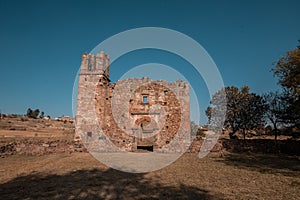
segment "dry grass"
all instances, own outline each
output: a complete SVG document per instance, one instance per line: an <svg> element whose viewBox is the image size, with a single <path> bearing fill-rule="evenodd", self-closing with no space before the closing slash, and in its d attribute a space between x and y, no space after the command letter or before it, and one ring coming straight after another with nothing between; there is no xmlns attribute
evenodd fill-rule
<svg viewBox="0 0 300 200"><path fill-rule="evenodd" d="M11 156L1 159L0 176L0 199L297 199L300 195L300 160L294 157L270 156L251 154L228 154L221 159L214 153L203 159L199 159L196 154L188 153L166 168L146 174L133 174L121 172L104 166L87 153L75 153L73 154L55 154L40 156Z"/></svg>
<svg viewBox="0 0 300 200"><path fill-rule="evenodd" d="M18 138L16 139L25 138L34 138L32 137L39 138L63 138L67 136L65 135L70 135L74 134L74 122L70 121L65 121L67 122L54 120L35 119L24 117L17 117L13 118L9 117L6 117L0 120L0 139L7 138Z"/></svg>
<svg viewBox="0 0 300 200"><path fill-rule="evenodd" d="M169 166L160 170L145 174L132 174L118 171L107 167L100 163L87 153L58 153L49 155L35 156L14 155L0 158L0 199L290 199L299 199L300 193L300 161L298 157L290 157L282 155L246 154L225 153L225 157L219 158L217 153L211 154L203 159L199 159L196 154L188 153ZM15 118L16 119L6 118L0 121L0 143L17 140L73 140L74 124L54 121L49 121Z"/></svg>

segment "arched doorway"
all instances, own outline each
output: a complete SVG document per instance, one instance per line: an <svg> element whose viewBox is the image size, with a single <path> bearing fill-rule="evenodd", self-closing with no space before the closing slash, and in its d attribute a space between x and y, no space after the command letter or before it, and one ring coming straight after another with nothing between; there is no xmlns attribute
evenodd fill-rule
<svg viewBox="0 0 300 200"><path fill-rule="evenodd" d="M150 121L147 117L146 119L138 121L138 127L136 139L137 139L137 150L140 151L153 151L153 148L155 139L153 136L149 137L149 133L151 133L154 131L150 128L147 128L150 123Z"/></svg>

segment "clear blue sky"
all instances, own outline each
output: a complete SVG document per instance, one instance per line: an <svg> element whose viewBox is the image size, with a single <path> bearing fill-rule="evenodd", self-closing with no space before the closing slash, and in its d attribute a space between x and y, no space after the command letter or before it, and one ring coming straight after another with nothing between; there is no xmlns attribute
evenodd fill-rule
<svg viewBox="0 0 300 200"><path fill-rule="evenodd" d="M39 0L29 1L0 0L0 108L3 113L25 113L28 108L37 108L52 116L72 115L72 92L75 76L80 66L81 54L85 52L89 52L98 44L110 36L129 29L148 26L169 28L184 33L200 43L210 55L218 66L225 84L238 86L249 85L252 91L260 94L267 91L278 89L277 82L270 70L274 62L288 50L294 49L298 44L297 40L300 39L300 1L193 1L160 1L156 0L96 1L43 1ZM165 52L150 51L133 52L120 58L111 68L111 79L115 82L124 72L137 65L157 62L167 65L188 65L185 61ZM200 102L202 117L209 101L209 96L202 80L193 80L194 72L187 69L183 74L197 85L195 89Z"/></svg>

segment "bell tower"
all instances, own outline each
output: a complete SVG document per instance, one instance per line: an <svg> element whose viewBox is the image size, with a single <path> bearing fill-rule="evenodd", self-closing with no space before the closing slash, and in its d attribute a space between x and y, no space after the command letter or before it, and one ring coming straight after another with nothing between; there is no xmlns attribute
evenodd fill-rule
<svg viewBox="0 0 300 200"><path fill-rule="evenodd" d="M82 57L81 67L80 72L80 76L84 76L88 75L89 76L96 75L105 76L106 79L109 79L110 57L102 51L100 53L95 55L91 54L83 54Z"/></svg>
<svg viewBox="0 0 300 200"><path fill-rule="evenodd" d="M77 101L76 120L76 127L82 127L76 131L75 140L81 139L86 142L86 137L91 135L97 131L91 127L96 127L98 122L95 109L95 105L96 101L95 97L98 85L101 87L102 91L101 90L102 95L106 94L110 81L109 77L110 59L108 55L107 55L102 51L96 55L90 54L83 54L81 64L79 76L78 91Z"/></svg>

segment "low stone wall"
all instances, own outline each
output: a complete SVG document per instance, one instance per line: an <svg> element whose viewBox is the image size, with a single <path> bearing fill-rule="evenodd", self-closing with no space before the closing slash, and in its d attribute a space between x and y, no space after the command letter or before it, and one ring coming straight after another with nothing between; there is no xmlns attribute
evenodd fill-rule
<svg viewBox="0 0 300 200"><path fill-rule="evenodd" d="M192 142L188 150L188 152L193 153L197 153L199 152L202 145L203 141L202 137L198 136L196 136Z"/></svg>
<svg viewBox="0 0 300 200"><path fill-rule="evenodd" d="M281 153L291 155L295 155L299 156L300 154L300 140L278 140L276 143L274 140L264 139L251 139L246 141L242 140L222 140L222 144L224 149L230 152L238 153L241 152L265 153L270 153L274 154Z"/></svg>
<svg viewBox="0 0 300 200"><path fill-rule="evenodd" d="M77 141L76 142L63 140L42 141L42 140L37 141L35 140L23 140L19 141L12 141L2 142L0 145L0 156L3 157L10 155L16 155L14 154L23 155L41 155L55 153L64 153L83 152L87 152L87 151L81 142Z"/></svg>
<svg viewBox="0 0 300 200"><path fill-rule="evenodd" d="M49 141L37 140L23 140L19 141L2 141L0 145L0 156L3 157L16 154L21 155L41 155L55 153L64 153L83 152L87 152L86 148L82 145L81 141L54 140ZM300 155L300 140L278 140L276 144L274 140L260 139L253 139L244 141L240 140L220 139L211 151L212 152L218 152L221 150L230 152L235 153L250 152L255 153L267 153L274 154L281 153L291 155ZM201 136L197 136L192 142L187 152L194 153L198 153L201 147L204 140Z"/></svg>
<svg viewBox="0 0 300 200"><path fill-rule="evenodd" d="M274 140L266 139L249 139L245 141L244 140L224 139L220 139L211 151L212 152L218 152L221 150L230 152L235 153L250 152L255 153L272 154L276 154L281 153L289 155L295 155L299 156L300 154L300 140L278 140L276 143ZM198 153L199 152L201 147L204 140L201 136L197 136L192 142L189 148L188 152L194 153Z"/></svg>
<svg viewBox="0 0 300 200"><path fill-rule="evenodd" d="M196 136L192 142L187 152L194 153L198 153L200 150L204 141L206 141L204 140L206 139L201 136ZM222 141L219 140L211 150L210 152L218 152L223 149Z"/></svg>

